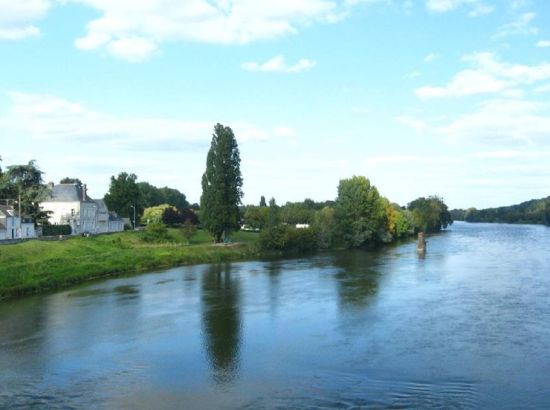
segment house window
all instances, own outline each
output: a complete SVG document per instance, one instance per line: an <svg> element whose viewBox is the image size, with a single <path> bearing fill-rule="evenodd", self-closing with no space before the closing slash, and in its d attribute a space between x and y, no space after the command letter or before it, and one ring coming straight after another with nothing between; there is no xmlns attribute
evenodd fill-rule
<svg viewBox="0 0 550 410"><path fill-rule="evenodd" d="M71 216L74 216L75 214L75 210L73 209L71 209Z"/></svg>

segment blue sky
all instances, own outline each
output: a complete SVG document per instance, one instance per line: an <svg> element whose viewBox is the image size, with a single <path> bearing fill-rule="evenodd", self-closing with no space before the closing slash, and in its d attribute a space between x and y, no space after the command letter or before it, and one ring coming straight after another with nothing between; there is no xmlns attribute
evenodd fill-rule
<svg viewBox="0 0 550 410"><path fill-rule="evenodd" d="M100 197L108 190L110 176L123 171L136 173L140 180L181 189L192 202L200 199L200 181L214 124L218 121L233 128L240 145L246 203L258 203L260 196L275 197L279 203L310 198L317 200L334 199L339 179L365 174L390 199L403 205L419 196L438 194L452 207L484 207L510 204L550 194L550 2L539 0L299 0L0 0L0 130L3 166L36 159L49 182L71 175L87 182L91 196Z"/></svg>

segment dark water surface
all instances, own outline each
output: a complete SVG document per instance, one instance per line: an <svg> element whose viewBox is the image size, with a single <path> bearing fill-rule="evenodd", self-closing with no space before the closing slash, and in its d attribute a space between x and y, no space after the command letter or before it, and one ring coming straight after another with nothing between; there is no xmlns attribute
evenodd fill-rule
<svg viewBox="0 0 550 410"><path fill-rule="evenodd" d="M428 239L428 253L423 260L416 255L414 242L373 252L338 252L300 259L184 267L163 272L99 282L55 294L0 303L0 408L211 408L443 408L550 408L550 227L456 223L450 231Z"/></svg>

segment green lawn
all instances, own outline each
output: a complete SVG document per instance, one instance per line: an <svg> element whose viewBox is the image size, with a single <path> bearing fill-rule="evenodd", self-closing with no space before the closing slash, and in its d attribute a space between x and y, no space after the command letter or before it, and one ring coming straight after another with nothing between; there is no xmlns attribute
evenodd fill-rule
<svg viewBox="0 0 550 410"><path fill-rule="evenodd" d="M137 272L188 264L218 262L251 258L259 255L257 246L258 234L246 232L236 232L233 237L234 244L230 246L213 245L211 238L206 232L200 231L192 238L191 244L187 245L180 229L170 229L171 243L147 244L140 240L141 232L127 232L86 238L76 237L61 241L39 241L35 240L13 245L0 245L0 299L59 288L94 278L132 272Z"/></svg>

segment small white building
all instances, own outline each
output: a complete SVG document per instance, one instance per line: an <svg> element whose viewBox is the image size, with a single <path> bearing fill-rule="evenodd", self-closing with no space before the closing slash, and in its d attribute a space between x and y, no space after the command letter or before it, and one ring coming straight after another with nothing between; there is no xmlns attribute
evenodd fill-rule
<svg viewBox="0 0 550 410"><path fill-rule="evenodd" d="M0 206L0 240L7 240L36 238L35 226L32 221L22 220L13 207L6 206Z"/></svg>
<svg viewBox="0 0 550 410"><path fill-rule="evenodd" d="M86 185L68 184L61 184L55 185L49 182L50 197L39 205L42 210L51 212L49 222L55 225L70 225L73 235L88 233L96 234L100 233L117 232L124 230L124 222L113 212L109 212L106 205L103 200L93 200L87 194Z"/></svg>

